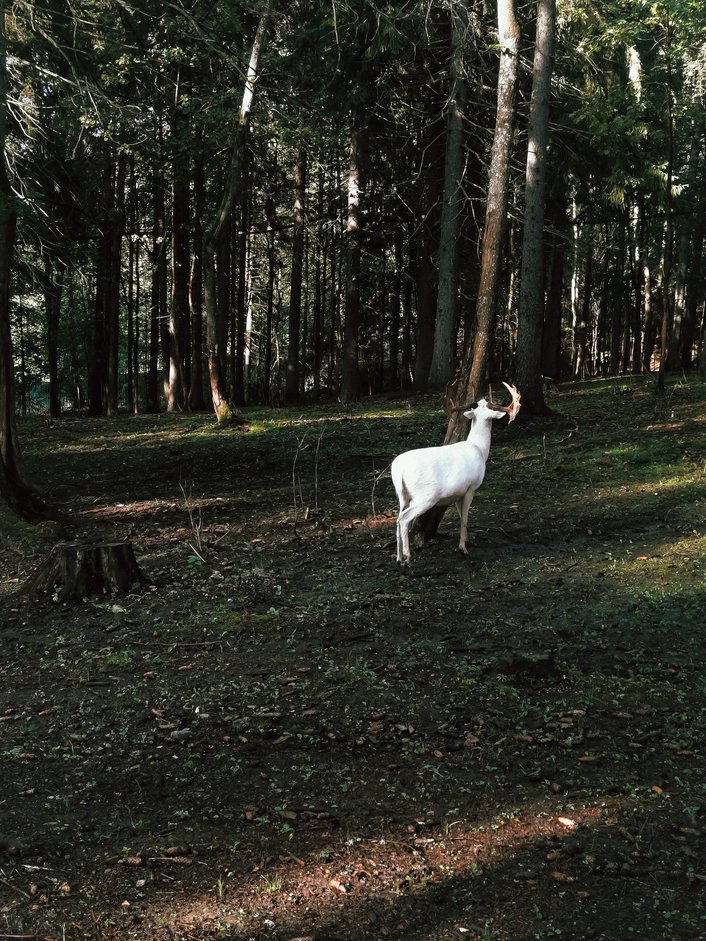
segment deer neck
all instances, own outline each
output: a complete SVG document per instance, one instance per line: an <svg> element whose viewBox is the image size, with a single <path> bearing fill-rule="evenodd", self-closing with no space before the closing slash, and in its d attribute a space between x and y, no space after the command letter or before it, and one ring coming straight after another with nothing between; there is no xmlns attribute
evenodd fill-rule
<svg viewBox="0 0 706 941"><path fill-rule="evenodd" d="M474 420L467 439L467 443L475 446L481 453L484 460L487 460L491 445L491 433L492 419Z"/></svg>

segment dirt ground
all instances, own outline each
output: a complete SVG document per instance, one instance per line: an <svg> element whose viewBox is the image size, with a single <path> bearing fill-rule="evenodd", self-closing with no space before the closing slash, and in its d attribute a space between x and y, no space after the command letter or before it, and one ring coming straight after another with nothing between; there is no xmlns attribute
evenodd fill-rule
<svg viewBox="0 0 706 941"><path fill-rule="evenodd" d="M349 410L249 411L250 432L216 431L209 415L23 421L21 435L29 476L93 538L130 539L148 583L125 596L65 603L57 596L26 600L17 591L40 557L11 545L0 549L0 939L189 939L525 941L532 939L703 939L706 935L706 679L706 385L694 379L674 385L666 402L656 402L648 381L568 387L551 400L559 415L553 422L496 429L487 477L471 511L469 557L457 553L457 520L448 512L437 539L416 551L408 571L394 562L395 495L385 468L397 452L441 441L445 421L437 400L381 400Z"/></svg>

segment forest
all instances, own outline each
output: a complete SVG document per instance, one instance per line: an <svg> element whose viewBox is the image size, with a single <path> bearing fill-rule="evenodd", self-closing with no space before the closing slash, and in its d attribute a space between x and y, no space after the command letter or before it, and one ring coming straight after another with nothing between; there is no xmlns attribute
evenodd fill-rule
<svg viewBox="0 0 706 941"><path fill-rule="evenodd" d="M518 380L527 410L544 411L541 375L554 379L688 369L703 361L704 75L704 11L700 2L572 2L523 3L438 2L224 3L29 2L3 3L4 267L12 270L1 318L10 331L16 402L21 414L85 410L91 415L212 409L222 422L249 403L352 402L373 392L444 390L465 378L454 400L480 393L491 377Z"/></svg>
<svg viewBox="0 0 706 941"><path fill-rule="evenodd" d="M0 837L0 939L34 941L460 941L701 941L706 935L706 643L706 212L706 5L695 0L0 0ZM460 554L458 518L435 507L418 520L410 559L395 557L397 508L390 464L404 452L458 442L477 430L491 400L486 477L469 512L467 554Z"/></svg>

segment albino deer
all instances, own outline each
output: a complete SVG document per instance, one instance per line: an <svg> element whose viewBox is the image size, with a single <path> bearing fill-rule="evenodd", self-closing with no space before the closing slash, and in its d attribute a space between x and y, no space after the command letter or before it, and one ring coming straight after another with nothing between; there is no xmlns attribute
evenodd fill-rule
<svg viewBox="0 0 706 941"><path fill-rule="evenodd" d="M417 449L406 452L395 458L391 466L391 474L400 505L397 523L397 561L401 564L409 564L411 558L409 533L412 522L432 507L455 505L460 517L460 550L466 555L467 522L469 510L475 493L483 482L487 460L491 445L491 428L493 420L508 417L512 422L520 410L520 394L514 385L503 384L511 393L512 401L510 406L496 406L483 399L462 414L473 422L467 439L450 445Z"/></svg>

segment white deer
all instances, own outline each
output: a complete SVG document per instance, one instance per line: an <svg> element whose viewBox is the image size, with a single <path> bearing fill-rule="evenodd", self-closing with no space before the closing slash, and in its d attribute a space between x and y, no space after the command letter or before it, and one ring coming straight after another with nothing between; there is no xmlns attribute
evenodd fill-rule
<svg viewBox="0 0 706 941"><path fill-rule="evenodd" d="M466 555L467 523L469 510L475 493L483 481L491 443L491 428L493 420L507 417L513 422L520 408L520 394L514 385L503 384L511 393L512 401L510 406L496 406L483 399L462 414L473 422L467 439L450 445L417 449L406 452L395 458L391 466L391 474L400 506L397 522L397 561L402 565L410 563L409 531L414 520L433 507L455 505L460 517L460 534L459 549Z"/></svg>

